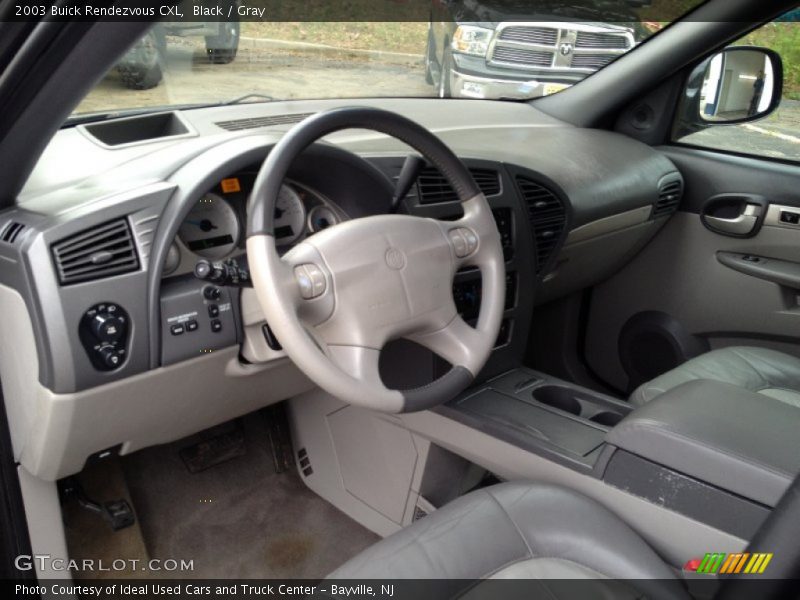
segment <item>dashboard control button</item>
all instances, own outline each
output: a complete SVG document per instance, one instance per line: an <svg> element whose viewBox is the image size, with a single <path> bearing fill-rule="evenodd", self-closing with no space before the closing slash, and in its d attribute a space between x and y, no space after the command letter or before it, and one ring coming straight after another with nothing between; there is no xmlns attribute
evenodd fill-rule
<svg viewBox="0 0 800 600"><path fill-rule="evenodd" d="M212 301L219 301L221 298L221 291L219 287L209 285L203 288L203 294L206 299Z"/></svg>
<svg viewBox="0 0 800 600"><path fill-rule="evenodd" d="M222 329L222 322L218 319L212 319L211 322L211 331L215 333L220 332Z"/></svg>
<svg viewBox="0 0 800 600"><path fill-rule="evenodd" d="M98 353L103 363L107 368L112 369L119 367L122 363L122 356L116 349L110 346L104 346L99 349Z"/></svg>
<svg viewBox="0 0 800 600"><path fill-rule="evenodd" d="M187 321L185 325L185 328L187 332L192 332L198 329L199 326L197 321L193 319L188 321Z"/></svg>
<svg viewBox="0 0 800 600"><path fill-rule="evenodd" d="M208 306L208 313L209 317L214 318L218 317L219 315L219 306L215 304L212 304Z"/></svg>
<svg viewBox="0 0 800 600"><path fill-rule="evenodd" d="M173 336L183 334L185 330L184 325L179 323L180 324L175 324L170 327L170 331Z"/></svg>
<svg viewBox="0 0 800 600"><path fill-rule="evenodd" d="M91 322L91 329L96 338L102 342L113 342L119 339L123 335L125 328L124 318L120 316L115 316L110 312L97 312Z"/></svg>

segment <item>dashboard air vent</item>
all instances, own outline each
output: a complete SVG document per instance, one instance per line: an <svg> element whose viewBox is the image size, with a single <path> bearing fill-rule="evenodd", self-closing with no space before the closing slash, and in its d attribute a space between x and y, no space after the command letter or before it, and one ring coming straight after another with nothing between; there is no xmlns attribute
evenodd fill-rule
<svg viewBox="0 0 800 600"><path fill-rule="evenodd" d="M133 239L127 219L123 218L111 221L77 234L53 244L52 251L60 283L65 285L94 280L138 270L139 263Z"/></svg>
<svg viewBox="0 0 800 600"><path fill-rule="evenodd" d="M677 209L681 199L682 193L682 181L673 179L668 181L662 182L659 187L659 195L652 212L652 218L668 215L674 213Z"/></svg>
<svg viewBox="0 0 800 600"><path fill-rule="evenodd" d="M18 222L12 221L4 228L0 234L0 240L8 244L14 244L19 236L25 228L24 224Z"/></svg>
<svg viewBox="0 0 800 600"><path fill-rule="evenodd" d="M257 117L216 122L217 126L228 131L239 131L251 129L281 125L296 124L315 113L296 113L291 114Z"/></svg>
<svg viewBox="0 0 800 600"><path fill-rule="evenodd" d="M422 169L418 178L420 204L429 204L458 201L455 191L446 179L437 168L430 166ZM484 168L470 168L469 170L480 190L487 196L491 196L499 194L501 190L499 173L495 170Z"/></svg>
<svg viewBox="0 0 800 600"><path fill-rule="evenodd" d="M566 225L566 210L563 203L554 192L533 180L527 177L517 176L516 181L521 195L527 206L529 219L533 230L537 258L536 267L536 275L542 275L561 239Z"/></svg>

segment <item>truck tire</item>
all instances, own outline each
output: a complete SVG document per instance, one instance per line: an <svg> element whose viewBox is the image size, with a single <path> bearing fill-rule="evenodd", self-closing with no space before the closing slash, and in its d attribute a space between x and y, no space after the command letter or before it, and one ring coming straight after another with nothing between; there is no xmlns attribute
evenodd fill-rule
<svg viewBox="0 0 800 600"><path fill-rule="evenodd" d="M440 98L447 98L451 97L450 76L453 62L451 50L446 46L443 52L443 58L440 75L438 90L438 94Z"/></svg>
<svg viewBox="0 0 800 600"><path fill-rule="evenodd" d="M145 35L128 53L122 61L116 66L123 84L127 89L142 90L150 89L157 86L163 77L162 66L166 42L164 32L158 28L154 28Z"/></svg>
<svg viewBox="0 0 800 600"><path fill-rule="evenodd" d="M434 80L432 70L432 65L435 60L434 40L430 28L429 29L427 40L427 45L425 57L425 80L428 85L434 85Z"/></svg>
<svg viewBox="0 0 800 600"><path fill-rule="evenodd" d="M208 60L213 64L229 64L234 60L237 54L240 38L240 23L237 21L219 23L220 29L218 35L205 37Z"/></svg>

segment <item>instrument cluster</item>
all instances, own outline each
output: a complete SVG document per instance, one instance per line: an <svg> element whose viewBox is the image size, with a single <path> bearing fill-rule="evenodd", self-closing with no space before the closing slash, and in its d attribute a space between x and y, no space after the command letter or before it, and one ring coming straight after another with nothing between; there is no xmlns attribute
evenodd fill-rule
<svg viewBox="0 0 800 600"><path fill-rule="evenodd" d="M177 237L168 255L163 275L177 274L180 265L187 259L186 253L195 261L198 257L213 261L219 261L241 255L245 250L245 231L247 204L257 173L248 171L225 178L200 198L180 226ZM287 248L315 233L349 219L341 208L318 192L296 181L286 180L281 189L276 204L274 219L276 240L279 247Z"/></svg>

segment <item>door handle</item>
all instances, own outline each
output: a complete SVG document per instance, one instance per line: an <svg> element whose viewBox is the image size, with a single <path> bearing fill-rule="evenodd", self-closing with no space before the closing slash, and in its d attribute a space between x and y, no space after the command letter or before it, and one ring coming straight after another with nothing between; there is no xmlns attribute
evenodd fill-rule
<svg viewBox="0 0 800 600"><path fill-rule="evenodd" d="M757 225L761 212L761 207L753 204L747 204L743 213L736 217L732 218L726 218L703 215L703 218L708 226L713 230L734 235L746 235L752 232Z"/></svg>
<svg viewBox="0 0 800 600"><path fill-rule="evenodd" d="M765 198L751 194L729 194L718 195L708 199L700 211L700 218L704 226L716 233L727 236L744 238L754 236L762 225L768 204Z"/></svg>

